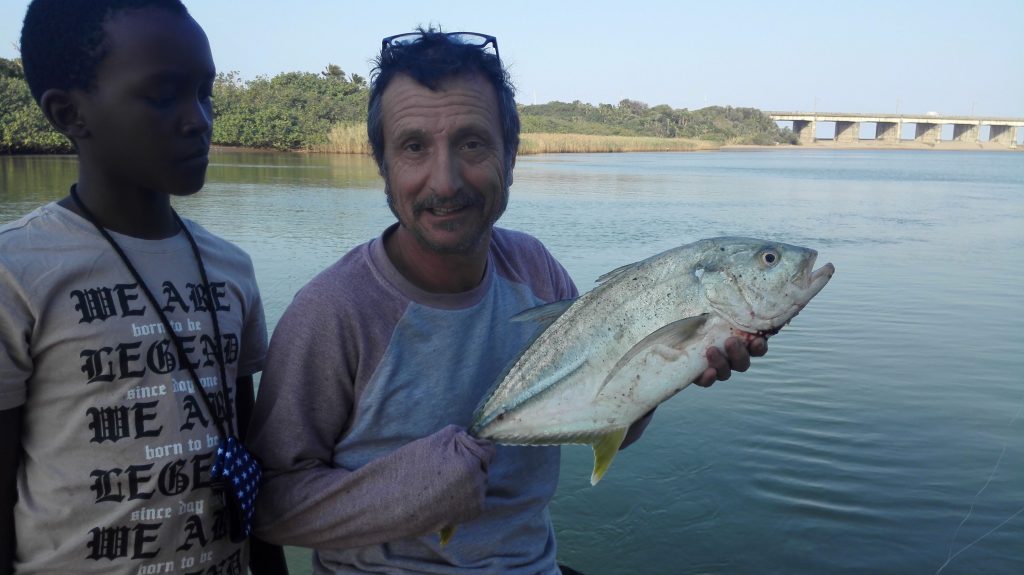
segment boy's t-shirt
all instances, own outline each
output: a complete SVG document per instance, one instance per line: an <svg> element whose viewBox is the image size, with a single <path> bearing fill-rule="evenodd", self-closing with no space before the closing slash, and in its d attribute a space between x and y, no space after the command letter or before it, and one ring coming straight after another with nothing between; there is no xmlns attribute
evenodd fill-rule
<svg viewBox="0 0 1024 575"><path fill-rule="evenodd" d="M17 573L245 573L246 547L230 542L221 498L209 488L210 472L219 439L217 427L184 362L192 363L219 416L234 402L236 378L262 370L267 342L264 315L251 261L244 251L189 221L185 222L200 247L210 285L205 299L198 265L184 233L162 240L145 240L111 233L141 275L184 344L184 357L178 352L146 296L116 253L88 221L54 203L0 228L0 411L24 405L23 456L17 480L19 498L15 509ZM211 302L218 315L229 386L224 387L214 353L217 343L206 302Z"/></svg>

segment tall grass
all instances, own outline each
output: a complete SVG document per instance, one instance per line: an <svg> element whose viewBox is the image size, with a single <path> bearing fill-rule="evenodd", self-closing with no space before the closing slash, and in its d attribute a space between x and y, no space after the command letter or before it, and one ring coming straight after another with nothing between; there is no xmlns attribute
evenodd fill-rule
<svg viewBox="0 0 1024 575"><path fill-rule="evenodd" d="M619 152L666 151L692 151L718 149L721 145L716 142L679 138L669 138L593 135L550 133L522 133L519 154ZM326 144L316 145L310 150L314 152L369 155L370 151L365 124L343 124L334 126L328 135Z"/></svg>
<svg viewBox="0 0 1024 575"><path fill-rule="evenodd" d="M340 124L333 127L327 137L327 143L313 146L311 151L316 152L329 153L370 155L371 151L365 123L358 124Z"/></svg>
<svg viewBox="0 0 1024 575"><path fill-rule="evenodd" d="M679 138L668 138L621 136L545 133L525 133L521 135L519 154L616 152L669 151L690 151L719 149L720 145L716 142Z"/></svg>

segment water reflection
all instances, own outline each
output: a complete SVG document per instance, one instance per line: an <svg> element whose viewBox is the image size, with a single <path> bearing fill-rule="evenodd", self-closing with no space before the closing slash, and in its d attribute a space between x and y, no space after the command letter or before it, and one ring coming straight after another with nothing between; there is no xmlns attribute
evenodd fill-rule
<svg viewBox="0 0 1024 575"><path fill-rule="evenodd" d="M599 487L589 487L590 450L566 447L562 480L553 508L562 559L587 573L933 573L953 554L963 550L943 573L1024 573L1024 441L1024 367L1021 287L1024 283L1024 164L1019 153L798 151L779 152L528 156L518 160L510 208L500 224L539 236L585 292L604 271L700 237L731 234L773 238L818 249L838 270L828 287L771 344L771 351L748 372L708 390L688 389L662 406L643 440L620 455ZM354 246L378 234L391 220L374 163L366 157L221 151L214 154L206 188L197 196L174 200L178 210L246 249L253 256L271 328L299 287ZM75 173L74 158L0 157L0 222L64 194Z"/></svg>

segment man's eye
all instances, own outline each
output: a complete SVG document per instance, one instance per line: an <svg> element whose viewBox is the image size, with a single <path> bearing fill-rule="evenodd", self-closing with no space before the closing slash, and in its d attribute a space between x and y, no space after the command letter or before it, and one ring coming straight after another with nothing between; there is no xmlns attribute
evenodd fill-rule
<svg viewBox="0 0 1024 575"><path fill-rule="evenodd" d="M484 143L479 140L468 140L463 143L463 148L470 151L475 151L480 149L484 147Z"/></svg>
<svg viewBox="0 0 1024 575"><path fill-rule="evenodd" d="M420 152L423 148L421 144L417 142L412 142L405 145L405 150L411 152Z"/></svg>

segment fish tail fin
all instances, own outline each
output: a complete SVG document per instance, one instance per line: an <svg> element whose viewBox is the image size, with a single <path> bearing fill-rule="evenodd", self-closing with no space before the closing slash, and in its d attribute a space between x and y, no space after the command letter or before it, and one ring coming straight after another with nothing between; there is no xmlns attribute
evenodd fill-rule
<svg viewBox="0 0 1024 575"><path fill-rule="evenodd" d="M591 484L596 485L601 479L606 472L619 449L625 437L628 427L623 427L611 431L599 437L596 441L591 444L594 451L595 460L594 467L591 479Z"/></svg>
<svg viewBox="0 0 1024 575"><path fill-rule="evenodd" d="M451 539L453 535L455 530L455 526L445 526L439 533L440 541L440 545L443 549Z"/></svg>

